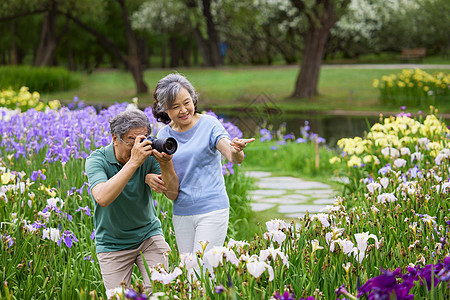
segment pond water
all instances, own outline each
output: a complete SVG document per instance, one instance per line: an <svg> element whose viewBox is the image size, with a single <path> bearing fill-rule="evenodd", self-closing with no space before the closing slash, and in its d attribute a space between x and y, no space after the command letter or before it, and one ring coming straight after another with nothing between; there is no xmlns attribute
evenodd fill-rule
<svg viewBox="0 0 450 300"><path fill-rule="evenodd" d="M273 130L277 130L283 124L286 128L286 134L293 133L296 137L300 137L300 128L305 125L305 121L309 122L310 131L326 139L326 143L329 147L333 148L337 147L336 143L340 138L348 137L363 136L370 128L374 124L380 121L379 116L337 115L329 115L312 112L307 112L299 114L292 114L280 113L261 115L253 115L245 112L237 113L235 112L231 113L227 112L222 114L218 112L218 116L236 125L243 131L244 137L250 137L255 135L260 128L270 128L267 126L272 125ZM444 119L446 124L450 124L449 119Z"/></svg>

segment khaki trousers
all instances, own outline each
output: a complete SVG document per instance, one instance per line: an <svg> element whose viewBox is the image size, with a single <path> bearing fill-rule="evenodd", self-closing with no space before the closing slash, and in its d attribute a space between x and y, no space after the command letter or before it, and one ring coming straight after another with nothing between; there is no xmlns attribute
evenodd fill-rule
<svg viewBox="0 0 450 300"><path fill-rule="evenodd" d="M150 291L151 287L151 283L145 267L143 259L140 253L141 251L149 267L155 266L159 264L163 264L167 270L168 268L168 254L170 248L162 235L155 235L143 241L140 246L136 249L97 253L97 256L101 270L103 280L106 290L115 289L113 288L121 287L121 283L124 282L127 288L130 286L133 266L136 264L140 271L143 279L143 288Z"/></svg>

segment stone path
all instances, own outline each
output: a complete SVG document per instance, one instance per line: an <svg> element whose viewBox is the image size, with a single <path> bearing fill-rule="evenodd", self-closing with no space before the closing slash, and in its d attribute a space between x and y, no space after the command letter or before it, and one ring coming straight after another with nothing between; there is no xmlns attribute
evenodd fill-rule
<svg viewBox="0 0 450 300"><path fill-rule="evenodd" d="M339 193L333 190L331 186L320 182L306 181L299 178L285 176L281 177L277 177L268 172L254 171L250 171L245 174L255 179L257 188L251 192L252 201L251 206L254 211L262 211L276 207L278 214L288 218L295 218L304 216L307 210L311 214L315 214L321 212L328 205L333 205L335 195Z"/></svg>

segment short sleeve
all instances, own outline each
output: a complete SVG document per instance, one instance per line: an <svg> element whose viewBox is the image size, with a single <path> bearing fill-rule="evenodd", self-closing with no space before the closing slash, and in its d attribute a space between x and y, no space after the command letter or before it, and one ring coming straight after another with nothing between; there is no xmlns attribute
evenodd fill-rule
<svg viewBox="0 0 450 300"><path fill-rule="evenodd" d="M91 190L98 184L104 182L108 181L108 179L104 166L104 161L99 158L100 157L95 156L91 156L86 159L85 169L88 179L89 186Z"/></svg>
<svg viewBox="0 0 450 300"><path fill-rule="evenodd" d="M211 149L216 149L217 144L218 144L221 139L227 137L225 138L231 139L230 136L219 120L218 120L213 117L211 117L212 123L211 133L210 137L210 141L209 145Z"/></svg>

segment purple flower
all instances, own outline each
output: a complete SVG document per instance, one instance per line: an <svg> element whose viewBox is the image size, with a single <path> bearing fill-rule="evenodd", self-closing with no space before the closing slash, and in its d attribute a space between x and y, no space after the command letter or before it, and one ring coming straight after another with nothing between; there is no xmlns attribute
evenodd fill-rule
<svg viewBox="0 0 450 300"><path fill-rule="evenodd" d="M92 241L93 239L94 241L95 235L95 229L93 229L93 230L90 237Z"/></svg>
<svg viewBox="0 0 450 300"><path fill-rule="evenodd" d="M295 138L295 136L291 133L289 134L288 134L283 137L285 141L286 140L294 140Z"/></svg>
<svg viewBox="0 0 450 300"><path fill-rule="evenodd" d="M296 141L296 143L305 143L308 141L304 138L298 138Z"/></svg>
<svg viewBox="0 0 450 300"><path fill-rule="evenodd" d="M73 244L73 242L78 242L78 240L73 233L72 234L69 230L65 230L67 231L64 231L57 243L59 247L64 239L64 242L68 248L71 248Z"/></svg>
<svg viewBox="0 0 450 300"><path fill-rule="evenodd" d="M260 140L261 142L268 141L272 140L272 136L271 132L267 129L264 128L260 130L260 134L261 136Z"/></svg>
<svg viewBox="0 0 450 300"><path fill-rule="evenodd" d="M2 235L2 239L4 239L8 244L8 248L10 248L14 243L13 237L12 239L11 236L6 234L3 237Z"/></svg>
<svg viewBox="0 0 450 300"><path fill-rule="evenodd" d="M285 291L281 296L278 291L274 297L274 299L283 300L297 300L295 299L295 295L293 292L292 295L287 291Z"/></svg>
<svg viewBox="0 0 450 300"><path fill-rule="evenodd" d="M229 173L229 174L233 175L234 173L234 171L233 166L234 166L231 162L227 162L222 165L222 174L225 175L226 175L228 171Z"/></svg>
<svg viewBox="0 0 450 300"><path fill-rule="evenodd" d="M77 212L83 210L86 215L91 216L91 212L89 206L87 205L84 207L80 207L75 211Z"/></svg>
<svg viewBox="0 0 450 300"><path fill-rule="evenodd" d="M390 163L386 164L386 166L382 168L378 171L379 174L384 175L388 173L391 169L391 165L389 164Z"/></svg>
<svg viewBox="0 0 450 300"><path fill-rule="evenodd" d="M444 263L442 269L436 274L437 278L441 281L449 281L450 277L450 257L446 257L445 259L444 257Z"/></svg>
<svg viewBox="0 0 450 300"><path fill-rule="evenodd" d="M321 144L319 143L325 143L326 141L326 139L319 136L317 139L317 143Z"/></svg>
<svg viewBox="0 0 450 300"><path fill-rule="evenodd" d="M215 293L220 294L221 294L226 290L224 286L221 284L218 286L216 286L214 290L215 290Z"/></svg>
<svg viewBox="0 0 450 300"><path fill-rule="evenodd" d="M96 261L91 257L93 256L89 255L87 256L86 257L85 255L84 260L88 260L94 262Z"/></svg>
<svg viewBox="0 0 450 300"><path fill-rule="evenodd" d="M343 294L343 295L347 295L348 293L348 292L345 288L345 284L343 284L335 290L336 295L337 293L337 297L338 297Z"/></svg>
<svg viewBox="0 0 450 300"><path fill-rule="evenodd" d="M397 283L397 278L402 278L401 268L397 268L395 271L385 270L382 269L382 274L376 277L370 279L359 289L358 298L359 298L363 295L368 295L368 300L375 299L389 299L395 295L395 299L400 300L412 300L415 296L409 294L410 289L414 286L413 279L414 278L410 278L410 280L404 280L402 284Z"/></svg>
<svg viewBox="0 0 450 300"><path fill-rule="evenodd" d="M39 171L33 171L30 177L30 178L32 181L36 181L37 179L42 178L44 180L46 180L46 177L41 170L37 170Z"/></svg>
<svg viewBox="0 0 450 300"><path fill-rule="evenodd" d="M277 146L271 146L270 149L273 150L277 150Z"/></svg>

